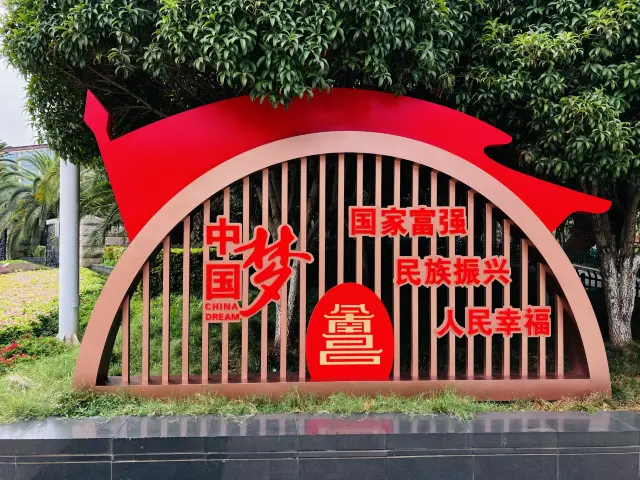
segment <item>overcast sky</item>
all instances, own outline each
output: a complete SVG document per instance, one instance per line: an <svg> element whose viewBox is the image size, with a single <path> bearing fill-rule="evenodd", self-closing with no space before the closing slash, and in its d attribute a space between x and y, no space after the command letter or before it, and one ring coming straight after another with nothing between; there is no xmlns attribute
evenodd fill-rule
<svg viewBox="0 0 640 480"><path fill-rule="evenodd" d="M25 96L24 89L25 83L18 73L11 69L2 61L0 61L0 140L11 146L29 145L36 142L36 135L29 125L29 116L24 112Z"/></svg>
<svg viewBox="0 0 640 480"><path fill-rule="evenodd" d="M28 145L36 143L36 135L29 125L29 117L24 113L25 96L24 89L25 83L18 73L8 67L4 61L0 59L0 142L4 142L10 146L17 146ZM4 14L4 8L0 5L0 15Z"/></svg>

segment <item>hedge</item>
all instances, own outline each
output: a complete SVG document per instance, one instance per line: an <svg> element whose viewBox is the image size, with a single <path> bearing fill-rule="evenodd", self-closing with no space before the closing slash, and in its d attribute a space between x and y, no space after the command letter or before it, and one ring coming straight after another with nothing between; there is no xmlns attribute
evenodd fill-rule
<svg viewBox="0 0 640 480"><path fill-rule="evenodd" d="M103 264L110 266L115 266L118 261L123 254L127 247L119 246L105 246L103 249L102 258Z"/></svg>
<svg viewBox="0 0 640 480"><path fill-rule="evenodd" d="M203 252L202 248L192 248L190 251L189 279L190 295L202 296L203 262ZM170 291L173 293L182 294L183 264L183 255L184 249L180 248L172 248L170 251L169 263L170 275ZM161 250L152 261L150 274L151 286L151 296L162 294L163 264L163 255Z"/></svg>

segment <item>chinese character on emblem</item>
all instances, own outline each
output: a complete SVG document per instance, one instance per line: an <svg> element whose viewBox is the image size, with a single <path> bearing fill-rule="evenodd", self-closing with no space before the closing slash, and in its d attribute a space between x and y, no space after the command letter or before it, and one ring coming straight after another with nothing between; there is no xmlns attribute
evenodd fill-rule
<svg viewBox="0 0 640 480"><path fill-rule="evenodd" d="M393 360L393 333L389 316L386 309L376 294L364 286L353 283L345 283L332 288L321 298L314 310L310 320L307 333L306 358L311 379L319 381L388 380Z"/></svg>
<svg viewBox="0 0 640 480"><path fill-rule="evenodd" d="M324 316L328 321L328 334L322 334L326 342L326 350L320 351L320 365L380 365L380 350L373 349L373 336L371 332L371 320L374 316L367 311L365 304L355 305L336 304L334 310Z"/></svg>
<svg viewBox="0 0 640 480"><path fill-rule="evenodd" d="M218 221L205 227L205 248L215 247L215 255L225 257L224 259L205 262L204 277L203 321L215 322L237 321L250 317L264 308L272 301L280 301L280 290L289 280L293 272L291 264L293 260L308 263L313 261L313 256L309 253L292 250L292 246L298 241L290 225L280 225L278 232L278 239L269 245L269 232L261 225L254 230L254 238L245 244L241 244L242 228L241 224L232 224L224 217L219 217ZM251 282L260 292L251 305L237 305L241 297L242 272L246 273L249 268L254 268L255 272L251 277ZM228 256L243 256L244 260L227 260Z"/></svg>

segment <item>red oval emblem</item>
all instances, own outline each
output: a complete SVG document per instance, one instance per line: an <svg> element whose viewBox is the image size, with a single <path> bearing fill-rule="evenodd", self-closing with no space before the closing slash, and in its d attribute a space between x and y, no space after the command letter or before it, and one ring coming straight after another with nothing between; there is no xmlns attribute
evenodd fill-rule
<svg viewBox="0 0 640 480"><path fill-rule="evenodd" d="M306 341L306 356L308 368L312 381L380 381L389 380L394 354L393 330L388 312L377 295L368 288L356 283L344 283L332 288L320 299L313 312L308 327Z"/></svg>

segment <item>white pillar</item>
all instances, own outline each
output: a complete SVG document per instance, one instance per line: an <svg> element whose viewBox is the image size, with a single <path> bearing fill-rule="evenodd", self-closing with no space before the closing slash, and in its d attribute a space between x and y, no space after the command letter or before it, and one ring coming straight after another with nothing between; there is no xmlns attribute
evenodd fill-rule
<svg viewBox="0 0 640 480"><path fill-rule="evenodd" d="M60 227L59 250L59 330L57 338L65 343L77 343L79 299L79 175L78 168L70 162L60 159Z"/></svg>

